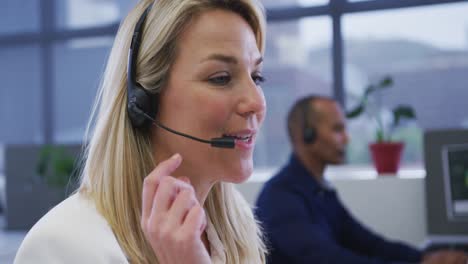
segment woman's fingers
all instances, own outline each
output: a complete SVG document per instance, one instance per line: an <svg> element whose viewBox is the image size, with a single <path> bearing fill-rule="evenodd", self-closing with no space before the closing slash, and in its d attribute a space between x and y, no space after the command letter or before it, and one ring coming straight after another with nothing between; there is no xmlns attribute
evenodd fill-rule
<svg viewBox="0 0 468 264"><path fill-rule="evenodd" d="M202 233L206 227L206 218L204 210L199 204L197 204L191 208L186 217L181 229L184 233L193 235L193 239L199 239Z"/></svg>
<svg viewBox="0 0 468 264"><path fill-rule="evenodd" d="M156 220L158 215L160 216L168 212L179 193L183 190L190 190L194 195L193 187L190 185L173 177L164 177L160 182L153 200L153 204L150 217Z"/></svg>
<svg viewBox="0 0 468 264"><path fill-rule="evenodd" d="M188 177L184 176L180 177L178 179L185 182L189 184L191 184L190 179Z"/></svg>
<svg viewBox="0 0 468 264"><path fill-rule="evenodd" d="M167 220L177 226L182 225L190 209L194 206L198 204L194 193L193 188L187 188L179 192L169 211L170 218Z"/></svg>
<svg viewBox="0 0 468 264"><path fill-rule="evenodd" d="M170 158L162 162L145 178L143 186L142 197L142 216L141 220L143 225L150 216L152 210L154 197L158 187L162 178L169 175L177 169L181 163L182 158L179 154L175 154Z"/></svg>
<svg viewBox="0 0 468 264"><path fill-rule="evenodd" d="M142 199L142 217L141 224L145 237L150 244L161 263L185 263L188 259L195 263L210 263L210 257L201 239L201 235L206 226L206 220L204 211L197 200L195 190L190 184L190 180L186 177L175 178L171 176L175 170L181 164L181 159L180 155L176 155L169 159L160 163L145 179L143 188Z"/></svg>

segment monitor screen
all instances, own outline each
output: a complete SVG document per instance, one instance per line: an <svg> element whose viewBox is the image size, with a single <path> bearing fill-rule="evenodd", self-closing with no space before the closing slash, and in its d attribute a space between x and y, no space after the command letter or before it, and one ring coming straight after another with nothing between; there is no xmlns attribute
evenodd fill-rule
<svg viewBox="0 0 468 264"><path fill-rule="evenodd" d="M467 173L468 169L468 129L445 129L441 130L435 130L425 131L424 136L424 151L426 175L425 181L426 199L427 229L429 235L434 236L468 236L468 177Z"/></svg>
<svg viewBox="0 0 468 264"><path fill-rule="evenodd" d="M450 220L464 220L468 219L468 144L459 144L455 145L446 145L442 147L443 170L446 201L447 215Z"/></svg>

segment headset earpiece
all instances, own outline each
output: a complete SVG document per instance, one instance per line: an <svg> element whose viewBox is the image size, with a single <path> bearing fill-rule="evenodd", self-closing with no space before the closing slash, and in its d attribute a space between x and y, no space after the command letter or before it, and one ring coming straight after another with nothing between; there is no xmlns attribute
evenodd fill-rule
<svg viewBox="0 0 468 264"><path fill-rule="evenodd" d="M304 129L304 142L307 144L311 144L315 141L316 137L316 134L315 129L309 127Z"/></svg>
<svg viewBox="0 0 468 264"><path fill-rule="evenodd" d="M133 127L142 127L146 126L152 122L150 118L154 119L156 112L156 105L155 98L136 82L136 61L138 54L143 26L145 20L148 13L152 7L153 4L149 5L135 25L128 56L127 75L127 110L129 118Z"/></svg>
<svg viewBox="0 0 468 264"><path fill-rule="evenodd" d="M148 119L146 115L153 117L155 112L153 108L154 103L153 102L153 96L149 95L142 87L139 86L128 89L128 102L127 107L129 118L131 122L133 127L143 127L152 122Z"/></svg>
<svg viewBox="0 0 468 264"><path fill-rule="evenodd" d="M316 140L316 136L317 137L315 128L310 126L309 123L308 117L309 107L310 101L308 101L304 103L303 108L303 140L305 144L311 144Z"/></svg>

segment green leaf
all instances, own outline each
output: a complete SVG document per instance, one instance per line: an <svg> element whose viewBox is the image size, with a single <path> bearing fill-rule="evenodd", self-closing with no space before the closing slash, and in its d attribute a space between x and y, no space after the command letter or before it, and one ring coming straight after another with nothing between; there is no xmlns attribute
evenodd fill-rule
<svg viewBox="0 0 468 264"><path fill-rule="evenodd" d="M361 101L363 101L371 94L378 89L373 85L371 84L366 87L368 88L366 88L362 98Z"/></svg>
<svg viewBox="0 0 468 264"><path fill-rule="evenodd" d="M416 119L416 116L414 111L412 107L407 105L399 105L393 109L393 118L394 122L392 126L397 127L402 119Z"/></svg>
<svg viewBox="0 0 468 264"><path fill-rule="evenodd" d="M75 163L73 156L67 154L64 147L60 147L45 145L41 150L39 154L39 158L36 170L40 177L50 186L62 188L66 186L74 176Z"/></svg>
<svg viewBox="0 0 468 264"><path fill-rule="evenodd" d="M54 164L55 173L61 175L70 175L73 169L73 165L74 161L71 159L67 157L63 157L65 158L58 158Z"/></svg>
<svg viewBox="0 0 468 264"><path fill-rule="evenodd" d="M346 117L349 119L355 118L367 111L369 99L374 93L384 89L388 89L390 87L394 84L393 78L390 75L385 76L379 81L375 83L370 83L366 88L357 105L349 111L346 112ZM415 119L416 116L412 107L406 105L402 105L397 107L393 110L393 120L392 129L399 125L402 119ZM378 110L373 113L369 113L377 120L378 125L375 136L378 142L386 141L390 141L392 135L393 129L387 131L382 123L381 112ZM381 109L381 106L378 106L378 109Z"/></svg>
<svg viewBox="0 0 468 264"><path fill-rule="evenodd" d="M363 96L363 97L367 99L367 97L371 95L373 93L380 90L391 87L393 84L393 80L391 77L387 76L388 77L384 77L377 85L374 85L372 84L367 87Z"/></svg>
<svg viewBox="0 0 468 264"><path fill-rule="evenodd" d="M50 145L46 145L40 150L39 155L39 157L38 162L36 166L36 171L38 175L42 178L45 178L46 176L48 165L50 161L51 158L52 148Z"/></svg>
<svg viewBox="0 0 468 264"><path fill-rule="evenodd" d="M389 76L384 77L381 81L380 80L379 87L383 88L388 87L392 85L393 85L393 79Z"/></svg>
<svg viewBox="0 0 468 264"><path fill-rule="evenodd" d="M384 134L382 130L378 129L376 132L376 141L378 142L382 142L386 141L384 139Z"/></svg>
<svg viewBox="0 0 468 264"><path fill-rule="evenodd" d="M363 104L361 103L353 109L346 113L346 118L350 119L358 117L360 115L361 115L365 108Z"/></svg>
<svg viewBox="0 0 468 264"><path fill-rule="evenodd" d="M466 171L465 172L465 187L468 188L468 170Z"/></svg>

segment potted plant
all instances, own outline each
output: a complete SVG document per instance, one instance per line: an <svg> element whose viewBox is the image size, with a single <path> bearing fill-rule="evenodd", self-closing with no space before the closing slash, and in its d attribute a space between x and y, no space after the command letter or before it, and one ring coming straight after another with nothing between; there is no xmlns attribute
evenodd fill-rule
<svg viewBox="0 0 468 264"><path fill-rule="evenodd" d="M5 228L8 230L28 230L46 213L54 206L60 202L76 189L81 163L80 154L82 150L82 146L78 144L44 145L31 144L15 145L5 145L5 168L6 184Z"/></svg>
<svg viewBox="0 0 468 264"><path fill-rule="evenodd" d="M78 176L78 169L76 165L75 157L67 152L64 146L44 145L39 153L39 157L36 169L38 176L50 187L64 190L64 195L73 190L75 186Z"/></svg>
<svg viewBox="0 0 468 264"><path fill-rule="evenodd" d="M390 124L385 124L383 115L384 111L373 96L376 92L389 88L393 85L393 80L390 76L386 76L376 83L372 83L367 86L363 94L360 98L356 106L346 113L346 118L351 119L356 118L365 113L369 114L375 121L377 126L375 136L375 141L370 143L369 147L374 166L379 174L395 174L398 170L404 145L404 143L400 141L394 141L392 138L393 132L400 126L403 119L415 119L416 117L415 113L412 107L408 105L399 105L392 109L391 110L392 114Z"/></svg>

